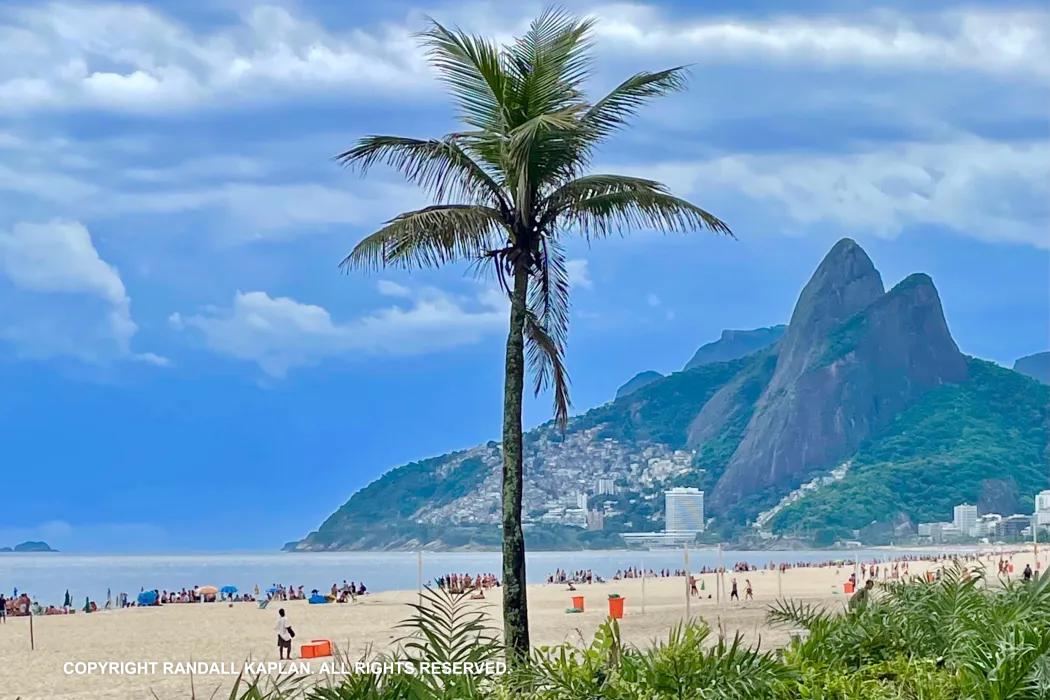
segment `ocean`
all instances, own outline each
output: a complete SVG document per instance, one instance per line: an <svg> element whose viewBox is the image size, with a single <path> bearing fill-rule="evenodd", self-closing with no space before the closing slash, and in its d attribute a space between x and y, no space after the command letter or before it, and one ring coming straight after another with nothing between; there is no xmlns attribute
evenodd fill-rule
<svg viewBox="0 0 1050 700"><path fill-rule="evenodd" d="M417 553L407 552L349 552L341 553L294 553L135 555L87 555L60 553L32 554L0 553L0 592L26 591L41 604L61 604L67 589L78 606L87 598L104 603L107 593L127 592L132 598L144 589L175 590L201 585L236 586L240 591L263 590L276 583L324 590L344 580L364 582L369 591L416 589L418 577ZM618 570L633 566L652 570L684 568L683 550L630 551L611 550L605 551L530 552L527 556L528 582L539 583L559 567L566 570L590 569L608 579ZM769 562L817 562L838 559L869 561L894 556L897 552L936 553L941 549L919 549L897 550L883 548L850 550L724 551L721 558L727 568L740 561L760 566ZM422 572L425 585L444 573L500 573L500 552L423 552ZM690 570L718 567L719 555L717 549L689 550Z"/></svg>

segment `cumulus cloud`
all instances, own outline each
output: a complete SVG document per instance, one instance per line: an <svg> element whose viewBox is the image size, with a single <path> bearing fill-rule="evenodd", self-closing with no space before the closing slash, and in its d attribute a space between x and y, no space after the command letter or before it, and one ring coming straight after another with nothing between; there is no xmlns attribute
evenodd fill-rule
<svg viewBox="0 0 1050 700"><path fill-rule="evenodd" d="M506 324L506 297L489 288L472 298L457 297L435 288L412 290L392 282L380 282L379 291L387 296L404 299L404 303L383 308L360 317L342 321L333 318L327 309L286 297L272 297L264 291L236 292L230 307L187 316L175 312L169 320L173 328L198 332L207 347L218 354L256 363L268 375L279 378L295 367L313 365L330 358L364 355L410 356L430 353L477 342L490 333L503 330Z"/></svg>
<svg viewBox="0 0 1050 700"><path fill-rule="evenodd" d="M590 276L588 261L585 259L573 259L566 261L566 268L569 278L570 285L575 288L582 289L593 289L593 282Z"/></svg>
<svg viewBox="0 0 1050 700"><path fill-rule="evenodd" d="M118 271L100 256L86 227L77 221L54 220L46 223L17 222L9 232L0 231L0 276L5 278L20 296L7 295L8 312L0 331L0 336L15 345L22 354L35 357L71 356L90 361L117 359L135 359L154 364L164 364L167 360L151 353L133 353L130 348L131 340L138 330L130 311L131 302ZM66 300L54 299L55 295L64 295Z"/></svg>
<svg viewBox="0 0 1050 700"><path fill-rule="evenodd" d="M642 4L618 4L594 8L593 14L601 20L596 30L600 45L615 46L618 53L635 52L688 57L691 61L776 61L842 67L882 67L940 71L954 69L1027 75L1043 79L1050 77L1050 17L1045 12L972 8L944 13L899 14L887 11L846 16L747 18L728 17L687 19Z"/></svg>
<svg viewBox="0 0 1050 700"><path fill-rule="evenodd" d="M270 100L289 94L336 89L363 95L405 96L438 89L412 34L422 26L418 14L371 28L333 30L301 10L259 4L216 25L200 28L143 5L86 3L11 4L0 13L0 109L17 111L82 107L139 112L211 107L224 102ZM929 70L959 69L993 74L1014 73L1044 79L1050 76L1050 23L1045 12L972 8L905 15L890 11L819 17L682 16L644 4L614 3L593 5L587 12L601 20L597 28L598 48L611 54L642 53L688 61L792 62L826 66L884 67ZM505 40L521 30L531 6L510 17L483 3L460 9L444 8L445 20Z"/></svg>
<svg viewBox="0 0 1050 700"><path fill-rule="evenodd" d="M255 6L221 27L209 29L191 27L150 7L128 4L52 3L9 6L0 13L0 110L56 109L73 106L140 112L158 112L175 108L212 105L218 101L271 99L276 92L299 92L334 88L354 90L362 94L380 92L391 95L417 90L431 82L408 27L391 25L373 30L330 31L311 19L277 6Z"/></svg>
<svg viewBox="0 0 1050 700"><path fill-rule="evenodd" d="M1006 143L967 138L952 142L890 144L876 150L831 155L821 154L726 155L703 161L658 163L623 167L669 183L677 191L704 193L708 199L719 193L741 193L754 200L770 203L798 225L825 223L891 237L910 225L925 224L943 226L977 239L1017 242L1050 248L1050 187L1050 145L1044 142Z"/></svg>

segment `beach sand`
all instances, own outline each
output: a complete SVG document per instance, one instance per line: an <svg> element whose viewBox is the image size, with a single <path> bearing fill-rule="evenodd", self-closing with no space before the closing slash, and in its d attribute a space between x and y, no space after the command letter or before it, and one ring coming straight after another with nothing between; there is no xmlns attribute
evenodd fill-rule
<svg viewBox="0 0 1050 700"><path fill-rule="evenodd" d="M190 698L191 676L161 673L163 662L207 661L226 664L227 669L239 669L245 661L277 661L274 627L278 607L284 607L297 634L293 647L297 659L301 642L319 638L329 639L356 660L371 646L382 650L401 635L395 626L412 612L405 605L418 599L415 590L366 595L353 604L310 605L302 601L273 603L264 611L254 603L181 604L64 616L43 616L32 619L36 649L29 650L29 618L9 618L6 625L0 625L0 698L152 698L151 691L162 700ZM646 578L644 582L639 578L578 586L575 594L559 584L530 585L528 591L531 635L534 645L589 641L596 627L607 617L607 594L615 592L627 599L621 629L624 640L641 646L666 635L673 624L686 618L685 578ZM730 635L737 631L768 649L788 643L789 631L766 625L765 610L779 596L840 607L846 602L842 587L853 568L793 568L780 575L773 570L725 574L726 587L735 576L743 598L746 577L752 579L755 601L715 602L715 574L699 576L706 589L701 599L692 598L691 613ZM158 661L157 673L110 675L96 672L86 675L66 672L67 662ZM235 675L195 675L191 681L197 698L223 697L222 688L228 693ZM584 595L586 610L583 614L566 614L572 595ZM500 590L492 589L484 602L498 622ZM1015 579L1032 557L1031 552L1012 556ZM912 575L939 565L928 562L911 562ZM994 580L995 555L985 558Z"/></svg>

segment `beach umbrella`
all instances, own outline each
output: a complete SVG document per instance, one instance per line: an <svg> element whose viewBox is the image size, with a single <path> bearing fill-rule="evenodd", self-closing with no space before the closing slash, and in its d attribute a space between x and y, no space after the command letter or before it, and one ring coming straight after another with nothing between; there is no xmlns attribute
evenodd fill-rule
<svg viewBox="0 0 1050 700"><path fill-rule="evenodd" d="M90 605L90 601L88 597L86 595L85 600L85 604L83 610L86 614L91 612Z"/></svg>
<svg viewBox="0 0 1050 700"><path fill-rule="evenodd" d="M215 595L220 591L214 586L209 585L200 587L199 592L203 595Z"/></svg>
<svg viewBox="0 0 1050 700"><path fill-rule="evenodd" d="M267 593L273 594L274 593L278 592L279 589L275 586L268 589L267 588Z"/></svg>
<svg viewBox="0 0 1050 700"><path fill-rule="evenodd" d="M155 591L142 591L137 597L137 601L140 606L150 606L155 604L157 600L157 595Z"/></svg>
<svg viewBox="0 0 1050 700"><path fill-rule="evenodd" d="M234 594L238 592L238 588L232 585L228 585L221 588L220 591L225 595L230 595Z"/></svg>
<svg viewBox="0 0 1050 700"><path fill-rule="evenodd" d="M68 588L65 593L64 601L63 606L67 608L72 606L72 601L70 593L69 593Z"/></svg>

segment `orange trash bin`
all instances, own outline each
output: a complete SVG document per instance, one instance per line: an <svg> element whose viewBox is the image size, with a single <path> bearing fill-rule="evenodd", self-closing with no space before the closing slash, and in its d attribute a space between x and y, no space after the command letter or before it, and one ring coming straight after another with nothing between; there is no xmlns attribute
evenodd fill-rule
<svg viewBox="0 0 1050 700"><path fill-rule="evenodd" d="M851 582L844 582L843 585L843 589L845 594L852 594L854 591L854 584Z"/></svg>
<svg viewBox="0 0 1050 700"><path fill-rule="evenodd" d="M614 619L622 619L624 611L625 598L620 597L616 598L609 598L608 600L609 616Z"/></svg>
<svg viewBox="0 0 1050 700"><path fill-rule="evenodd" d="M584 602L584 596L574 596L571 598L572 602L573 608L582 611L585 609Z"/></svg>

